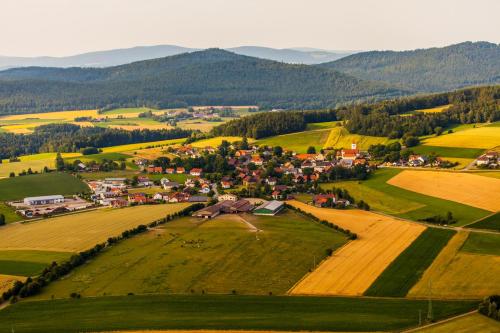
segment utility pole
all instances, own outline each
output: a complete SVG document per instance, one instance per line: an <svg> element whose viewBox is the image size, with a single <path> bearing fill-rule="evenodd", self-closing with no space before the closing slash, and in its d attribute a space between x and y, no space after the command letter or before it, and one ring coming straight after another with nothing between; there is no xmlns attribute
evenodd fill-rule
<svg viewBox="0 0 500 333"><path fill-rule="evenodd" d="M429 281L428 286L429 290L428 307L427 320L428 322L432 322L433 320L433 316L432 299L432 292L431 287L432 289L432 283L430 278Z"/></svg>

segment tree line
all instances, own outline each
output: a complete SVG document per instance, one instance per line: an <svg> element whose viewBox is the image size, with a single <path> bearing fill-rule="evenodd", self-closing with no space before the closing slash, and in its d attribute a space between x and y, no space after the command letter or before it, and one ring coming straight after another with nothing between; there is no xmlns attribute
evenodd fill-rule
<svg viewBox="0 0 500 333"><path fill-rule="evenodd" d="M23 155L40 153L45 152L78 152L89 147L95 147L99 148L117 145L137 143L181 138L188 137L193 131L177 128L171 129L151 130L147 129L128 131L120 129L115 129L96 127L82 127L72 124L49 124L36 127L33 133L27 135L8 133L0 133L0 158L9 158Z"/></svg>

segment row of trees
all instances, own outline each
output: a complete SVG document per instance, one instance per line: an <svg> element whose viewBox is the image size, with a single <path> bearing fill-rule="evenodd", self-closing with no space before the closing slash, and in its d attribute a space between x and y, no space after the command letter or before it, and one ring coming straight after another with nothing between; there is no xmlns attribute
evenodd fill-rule
<svg viewBox="0 0 500 333"><path fill-rule="evenodd" d="M36 127L32 134L25 135L9 133L0 133L0 159L30 154L34 154L44 152L79 152L82 148L84 152L91 153L96 151L96 148L92 148L88 149L88 147L96 147L98 148L126 144L155 141L188 137L193 131L178 128L166 130L151 130L147 129L128 131L120 129L115 129L95 127L82 127L72 124L49 124Z"/></svg>

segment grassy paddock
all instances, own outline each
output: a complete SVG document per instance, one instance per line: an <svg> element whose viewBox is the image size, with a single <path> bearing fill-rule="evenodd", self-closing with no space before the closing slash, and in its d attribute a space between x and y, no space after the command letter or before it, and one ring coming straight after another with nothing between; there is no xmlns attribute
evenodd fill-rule
<svg viewBox="0 0 500 333"><path fill-rule="evenodd" d="M430 155L428 154L434 153L441 157L458 158L476 158L484 152L484 149L478 148L465 148L447 147L443 147L423 145L419 145L419 146L408 148L417 154Z"/></svg>
<svg viewBox="0 0 500 333"><path fill-rule="evenodd" d="M0 200L6 201L11 200L17 200L29 196L50 195L55 194L68 195L86 191L88 191L88 187L83 182L72 176L66 173L52 172L54 173L47 173L9 178L0 180Z"/></svg>
<svg viewBox="0 0 500 333"><path fill-rule="evenodd" d="M330 129L323 129L321 130L314 130L281 135L276 136L263 139L257 141L256 144L260 145L269 146L280 146L286 149L300 153L305 153L310 146L316 147L315 148L318 153L323 147L327 141L330 133Z"/></svg>
<svg viewBox="0 0 500 333"><path fill-rule="evenodd" d="M327 248L334 250L346 242L345 236L299 215L292 211L285 211L274 217L243 215L243 219L236 215L224 215L208 221L190 217L181 218L149 232L124 241L108 249L90 262L74 270L71 275L48 286L36 298L44 299L68 297L71 292L78 292L84 296L125 295L131 292L136 294L181 293L201 292L230 294L234 289L238 294L283 294L313 267L314 257L318 262L325 258ZM250 223L262 231L256 235L253 229L249 228L245 221Z"/></svg>
<svg viewBox="0 0 500 333"><path fill-rule="evenodd" d="M230 330L279 330L302 331L393 331L418 325L418 310L426 313L427 301L400 299L368 299L335 297L223 296L204 295L200 296L175 296L137 296L107 297L27 302L21 302L0 311L0 332L10 332L13 328L16 333L53 332L51 333L66 332L127 330L140 329L182 329L186 330L207 329ZM437 320L469 311L477 306L477 302L435 301L432 309Z"/></svg>
<svg viewBox="0 0 500 333"><path fill-rule="evenodd" d="M368 296L386 296L401 297L405 296L426 270L455 233L455 231L435 228L427 228L406 250L402 252L396 260L392 262L370 287L364 294Z"/></svg>
<svg viewBox="0 0 500 333"><path fill-rule="evenodd" d="M492 255L500 256L500 234L492 234L474 233L470 232L469 236L460 251L479 254Z"/></svg>
<svg viewBox="0 0 500 333"><path fill-rule="evenodd" d="M483 219L475 223L466 226L469 228L486 229L500 231L500 213L496 213Z"/></svg>
<svg viewBox="0 0 500 333"><path fill-rule="evenodd" d="M1 202L0 203L0 214L3 214L5 217L6 223L11 223L19 221L23 220L22 219L20 215L16 214L14 209L6 205L5 203Z"/></svg>
<svg viewBox="0 0 500 333"><path fill-rule="evenodd" d="M46 251L34 251L22 250L20 251L12 250L0 251L0 274L22 276L33 276L38 274L46 267L54 261L61 262L67 259L71 256L71 253Z"/></svg>

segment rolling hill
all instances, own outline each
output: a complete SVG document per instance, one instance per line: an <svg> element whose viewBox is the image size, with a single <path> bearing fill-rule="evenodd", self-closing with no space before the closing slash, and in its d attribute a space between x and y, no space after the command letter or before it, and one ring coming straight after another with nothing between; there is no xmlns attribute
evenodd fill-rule
<svg viewBox="0 0 500 333"><path fill-rule="evenodd" d="M107 67L120 65L138 61L147 60L175 55L188 52L194 52L202 49L196 48L191 48L173 45L158 45L154 46L140 46L129 48L107 50L94 52L90 52L64 57L49 57L51 56L28 57L0 56L0 70L19 67L39 66L44 67ZM352 53L351 51L333 51L313 49L278 49L266 47L252 46L241 46L227 49L229 51L239 54L288 63L315 64L335 60Z"/></svg>
<svg viewBox="0 0 500 333"><path fill-rule="evenodd" d="M108 107L147 105L151 107L163 108L193 105L257 105L270 108L308 108L333 107L340 103L350 101L383 98L404 94L405 92L384 83L369 82L325 68L303 65L294 65L239 55L218 48L137 62L130 64L105 68L52 68L32 67L12 69L0 72L0 114L69 109L90 109Z"/></svg>
<svg viewBox="0 0 500 333"><path fill-rule="evenodd" d="M399 52L393 51L375 51L358 53L332 62L321 64L320 66L330 68L367 80L375 80L398 85L404 88L424 92L432 92L456 89L468 86L500 83L500 45L486 42L465 42L441 48L433 48Z"/></svg>

